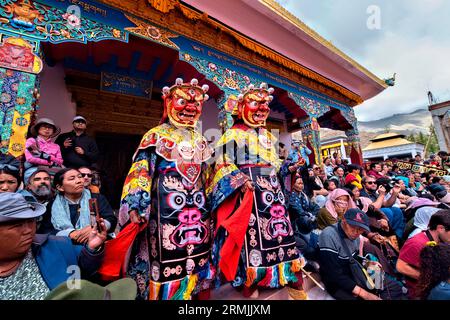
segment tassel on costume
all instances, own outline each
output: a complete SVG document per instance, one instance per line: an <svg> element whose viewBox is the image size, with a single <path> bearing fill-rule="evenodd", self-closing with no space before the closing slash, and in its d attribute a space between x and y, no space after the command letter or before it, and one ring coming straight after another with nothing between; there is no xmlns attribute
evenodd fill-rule
<svg viewBox="0 0 450 320"><path fill-rule="evenodd" d="M196 273L195 275L191 275L189 278L189 282L188 283L187 288L183 296L183 300L189 300L191 299L191 295L196 286L198 282L198 276Z"/></svg>
<svg viewBox="0 0 450 320"><path fill-rule="evenodd" d="M149 290L150 291L149 296L149 300L157 300L158 298L159 293L161 284L162 283L150 281L150 285Z"/></svg>
<svg viewBox="0 0 450 320"><path fill-rule="evenodd" d="M170 300L183 300L184 295L187 289L188 284L189 280L189 277L185 277L182 281L181 279L180 287L172 297L170 297Z"/></svg>
<svg viewBox="0 0 450 320"><path fill-rule="evenodd" d="M308 297L306 292L302 289L295 289L290 287L286 288L288 289L289 299L292 300L307 300Z"/></svg>

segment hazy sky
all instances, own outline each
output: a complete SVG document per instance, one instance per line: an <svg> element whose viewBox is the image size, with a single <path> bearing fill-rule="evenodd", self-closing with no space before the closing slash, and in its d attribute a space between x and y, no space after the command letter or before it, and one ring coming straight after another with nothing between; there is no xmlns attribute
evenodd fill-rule
<svg viewBox="0 0 450 320"><path fill-rule="evenodd" d="M450 100L450 0L279 0L278 2L326 39L382 79L390 77L396 72L396 85L387 89L383 92L355 109L358 119L364 121L381 118L397 113L404 113L428 106L427 93L429 89L440 101ZM371 30L367 26L367 21L370 17L368 7L373 5L378 6L380 14L380 28Z"/></svg>

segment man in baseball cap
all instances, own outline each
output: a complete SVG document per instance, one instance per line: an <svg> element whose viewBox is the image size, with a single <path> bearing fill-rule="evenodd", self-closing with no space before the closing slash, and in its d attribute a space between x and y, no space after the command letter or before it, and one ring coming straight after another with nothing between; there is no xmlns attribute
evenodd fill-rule
<svg viewBox="0 0 450 320"><path fill-rule="evenodd" d="M94 139L86 134L87 124L86 118L80 115L78 115L73 118L73 131L64 133L58 136L55 142L60 146L61 151L64 162L64 166L71 168L77 169L81 167L93 167L99 156L99 149Z"/></svg>

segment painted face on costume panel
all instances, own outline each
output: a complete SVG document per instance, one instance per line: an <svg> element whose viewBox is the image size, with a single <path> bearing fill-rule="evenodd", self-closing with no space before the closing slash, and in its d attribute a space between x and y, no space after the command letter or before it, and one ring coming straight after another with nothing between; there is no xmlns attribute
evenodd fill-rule
<svg viewBox="0 0 450 320"><path fill-rule="evenodd" d="M260 195L261 197L258 201L262 206L266 206L269 210L271 218L264 222L265 227L264 228L263 233L269 237L275 239L279 237L286 237L292 232L291 226L287 218L287 213L285 205L285 198L280 186L275 176L271 176L268 180L266 177L257 177L257 186L261 191ZM261 210L265 211L266 209Z"/></svg>
<svg viewBox="0 0 450 320"><path fill-rule="evenodd" d="M198 245L203 243L209 234L207 222L205 221L203 216L205 211L206 197L203 191L199 190L196 186L189 184L186 180L175 177L169 177L165 176L163 184L166 193L165 200L168 210L171 211L170 215L177 215L178 225L173 227L173 229L168 236L172 244L179 248L183 248L189 245Z"/></svg>

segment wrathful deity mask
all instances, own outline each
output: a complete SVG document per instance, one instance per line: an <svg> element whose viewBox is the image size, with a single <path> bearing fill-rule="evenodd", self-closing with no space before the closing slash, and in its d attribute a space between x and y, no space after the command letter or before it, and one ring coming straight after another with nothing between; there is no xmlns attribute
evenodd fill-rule
<svg viewBox="0 0 450 320"><path fill-rule="evenodd" d="M192 79L190 83L183 83L183 79L179 78L176 81L175 85L170 88L165 86L162 90L165 109L163 119L167 117L172 124L177 127L195 127L201 115L203 103L208 100L209 96L205 93L209 90L209 85L198 86L198 79Z"/></svg>
<svg viewBox="0 0 450 320"><path fill-rule="evenodd" d="M253 128L262 127L266 127L266 121L270 113L269 105L273 98L272 94L275 90L272 88L268 88L267 83L262 83L259 89L254 87L253 84L249 86L244 93L238 96L238 116L243 120L245 124Z"/></svg>

